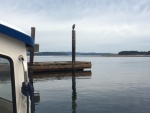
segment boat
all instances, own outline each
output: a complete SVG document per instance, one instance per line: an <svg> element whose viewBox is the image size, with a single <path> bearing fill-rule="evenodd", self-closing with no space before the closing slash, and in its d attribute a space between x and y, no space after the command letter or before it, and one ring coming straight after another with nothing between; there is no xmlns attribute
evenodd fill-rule
<svg viewBox="0 0 150 113"><path fill-rule="evenodd" d="M34 89L32 85L29 81L28 73L27 56L27 50L26 52L27 47L32 47L34 46L34 42L32 37L26 34L25 32L18 28L6 23L2 21L0 21L0 113L33 113L34 111L34 100L33 96L34 92Z"/></svg>

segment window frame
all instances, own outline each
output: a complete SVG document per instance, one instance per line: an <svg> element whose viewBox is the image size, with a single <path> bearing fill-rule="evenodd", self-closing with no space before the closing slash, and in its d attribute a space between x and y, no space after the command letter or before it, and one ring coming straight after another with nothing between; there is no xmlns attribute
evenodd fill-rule
<svg viewBox="0 0 150 113"><path fill-rule="evenodd" d="M16 104L16 95L15 82L14 69L14 64L12 59L8 56L1 54L0 53L0 57L3 58L7 59L8 60L10 64L10 68L11 80L12 96L13 109L13 113L17 113L17 111L16 107L17 109Z"/></svg>

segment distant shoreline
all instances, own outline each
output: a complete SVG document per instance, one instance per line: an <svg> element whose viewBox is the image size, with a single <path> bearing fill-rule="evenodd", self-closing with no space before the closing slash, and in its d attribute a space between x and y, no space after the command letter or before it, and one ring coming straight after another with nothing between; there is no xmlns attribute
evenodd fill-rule
<svg viewBox="0 0 150 113"><path fill-rule="evenodd" d="M150 55L119 55L115 54L117 55L102 55L102 57L150 57Z"/></svg>
<svg viewBox="0 0 150 113"><path fill-rule="evenodd" d="M115 54L117 55L76 55L76 57L80 57L78 56L85 57L150 57L150 55L119 55ZM71 58L71 55L34 55L37 56L61 56L59 57L64 56L70 56Z"/></svg>
<svg viewBox="0 0 150 113"><path fill-rule="evenodd" d="M136 54L128 55L124 55L113 53L86 53L76 52L76 56L80 56L85 57L83 56L92 57L150 57L150 55L148 54ZM71 57L72 56L72 52L36 52L35 51L34 56L70 56ZM29 51L27 55L29 56Z"/></svg>
<svg viewBox="0 0 150 113"><path fill-rule="evenodd" d="M85 57L83 56L92 57L150 57L150 55L76 55L78 56L82 56Z"/></svg>

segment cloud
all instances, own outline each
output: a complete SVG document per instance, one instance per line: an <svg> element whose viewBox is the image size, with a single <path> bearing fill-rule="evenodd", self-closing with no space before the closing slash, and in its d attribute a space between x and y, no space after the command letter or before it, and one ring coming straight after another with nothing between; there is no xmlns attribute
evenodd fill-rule
<svg viewBox="0 0 150 113"><path fill-rule="evenodd" d="M89 51L102 52L100 51L113 52L117 52L123 49L132 49L131 45L135 45L133 49L140 50L147 50L148 45L150 45L147 41L149 40L150 34L149 30L150 28L150 0L85 0L68 0L46 0L42 1L36 0L28 1L30 0L8 0L3 2L3 4L0 4L0 11L1 15L0 17L2 20L21 28L30 35L30 27L35 25L36 29L36 42L40 44L40 50L42 51L46 50L47 51L70 51L71 45L71 27L74 23L76 24L77 38L77 45L78 51L88 52Z"/></svg>

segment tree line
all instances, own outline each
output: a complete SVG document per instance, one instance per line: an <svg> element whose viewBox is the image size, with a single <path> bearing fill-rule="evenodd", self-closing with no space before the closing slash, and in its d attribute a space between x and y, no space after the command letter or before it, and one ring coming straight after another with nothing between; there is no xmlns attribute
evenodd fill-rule
<svg viewBox="0 0 150 113"><path fill-rule="evenodd" d="M147 52L143 51L122 51L117 54L119 55L150 55L150 51Z"/></svg>

